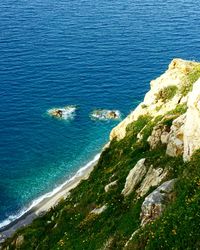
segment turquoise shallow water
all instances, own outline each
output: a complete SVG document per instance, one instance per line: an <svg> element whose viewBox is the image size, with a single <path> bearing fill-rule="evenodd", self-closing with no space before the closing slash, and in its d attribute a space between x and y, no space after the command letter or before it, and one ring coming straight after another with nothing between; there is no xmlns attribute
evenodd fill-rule
<svg viewBox="0 0 200 250"><path fill-rule="evenodd" d="M119 109L125 115L141 101L145 93L149 88L149 81L162 73L173 57L178 57L191 60L200 60L199 9L199 1L180 0L176 1L146 0L125 1L69 0L34 0L5 0L0 3L0 119L0 221L5 220L9 215L14 215L27 206L35 199L54 188L72 175L95 156L107 141L110 130L117 122L96 122L90 120L89 113L95 108L108 108ZM52 119L46 115L46 110L56 106L64 106L72 104L79 105L75 119L69 122Z"/></svg>

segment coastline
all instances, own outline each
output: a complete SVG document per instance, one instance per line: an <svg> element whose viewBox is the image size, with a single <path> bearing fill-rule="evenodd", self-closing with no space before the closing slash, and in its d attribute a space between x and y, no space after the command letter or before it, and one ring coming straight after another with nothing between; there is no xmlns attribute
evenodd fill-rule
<svg viewBox="0 0 200 250"><path fill-rule="evenodd" d="M29 225L34 219L42 215L48 211L51 208L57 205L59 201L63 198L67 197L69 194L70 190L74 189L82 180L84 180L88 179L95 165L97 164L100 157L100 153L99 153L89 162L83 167L78 170L74 176L53 190L53 191L46 194L40 197L31 204L30 207L8 224L0 228L0 243L1 243L7 238L11 237L15 232L17 230L22 227Z"/></svg>

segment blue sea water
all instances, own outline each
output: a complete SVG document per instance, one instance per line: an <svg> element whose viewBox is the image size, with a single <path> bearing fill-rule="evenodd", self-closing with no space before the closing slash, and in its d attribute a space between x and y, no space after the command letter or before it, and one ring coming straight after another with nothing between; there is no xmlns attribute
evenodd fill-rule
<svg viewBox="0 0 200 250"><path fill-rule="evenodd" d="M92 121L88 115L94 108L106 108L119 109L125 116L142 100L145 93L149 88L149 81L162 73L173 58L178 57L185 59L200 61L200 2L196 0L165 0L137 0L133 1L111 0L11 0L0 1L0 218L1 222L10 216L15 215L30 204L33 200L50 191L63 182L94 157L108 140L109 132L117 123L112 121L102 122ZM64 121L53 119L46 115L46 110L56 106L72 105L80 106L74 120Z"/></svg>

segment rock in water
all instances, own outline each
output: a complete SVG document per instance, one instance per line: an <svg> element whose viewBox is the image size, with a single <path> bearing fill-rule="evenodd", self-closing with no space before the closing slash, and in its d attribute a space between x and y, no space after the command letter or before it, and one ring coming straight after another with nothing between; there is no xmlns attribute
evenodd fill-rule
<svg viewBox="0 0 200 250"><path fill-rule="evenodd" d="M119 111L117 110L112 110L100 109L96 109L98 110L94 110L91 114L91 117L95 119L102 120L118 119L120 119L120 115L121 116Z"/></svg>
<svg viewBox="0 0 200 250"><path fill-rule="evenodd" d="M48 110L48 114L53 117L66 120L69 119L70 119L74 118L75 114L75 112L77 108L76 106L71 105L69 106L68 106L60 108L55 108Z"/></svg>

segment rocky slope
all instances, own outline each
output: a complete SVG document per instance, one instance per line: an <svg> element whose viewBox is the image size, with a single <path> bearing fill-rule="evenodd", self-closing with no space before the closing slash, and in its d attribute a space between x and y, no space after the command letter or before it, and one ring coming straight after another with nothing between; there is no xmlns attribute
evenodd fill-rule
<svg viewBox="0 0 200 250"><path fill-rule="evenodd" d="M200 81L200 63L186 61L179 59L174 59L165 73L151 83L151 89L146 95L143 102L124 120L116 127L112 131L110 135L110 142L102 153L99 161L88 179L81 182L79 186L72 190L69 196L45 215L37 219L28 227L20 229L12 238L7 240L2 246L3 249L100 249L104 250L115 249L200 249L200 213L199 209L200 201Z"/></svg>

